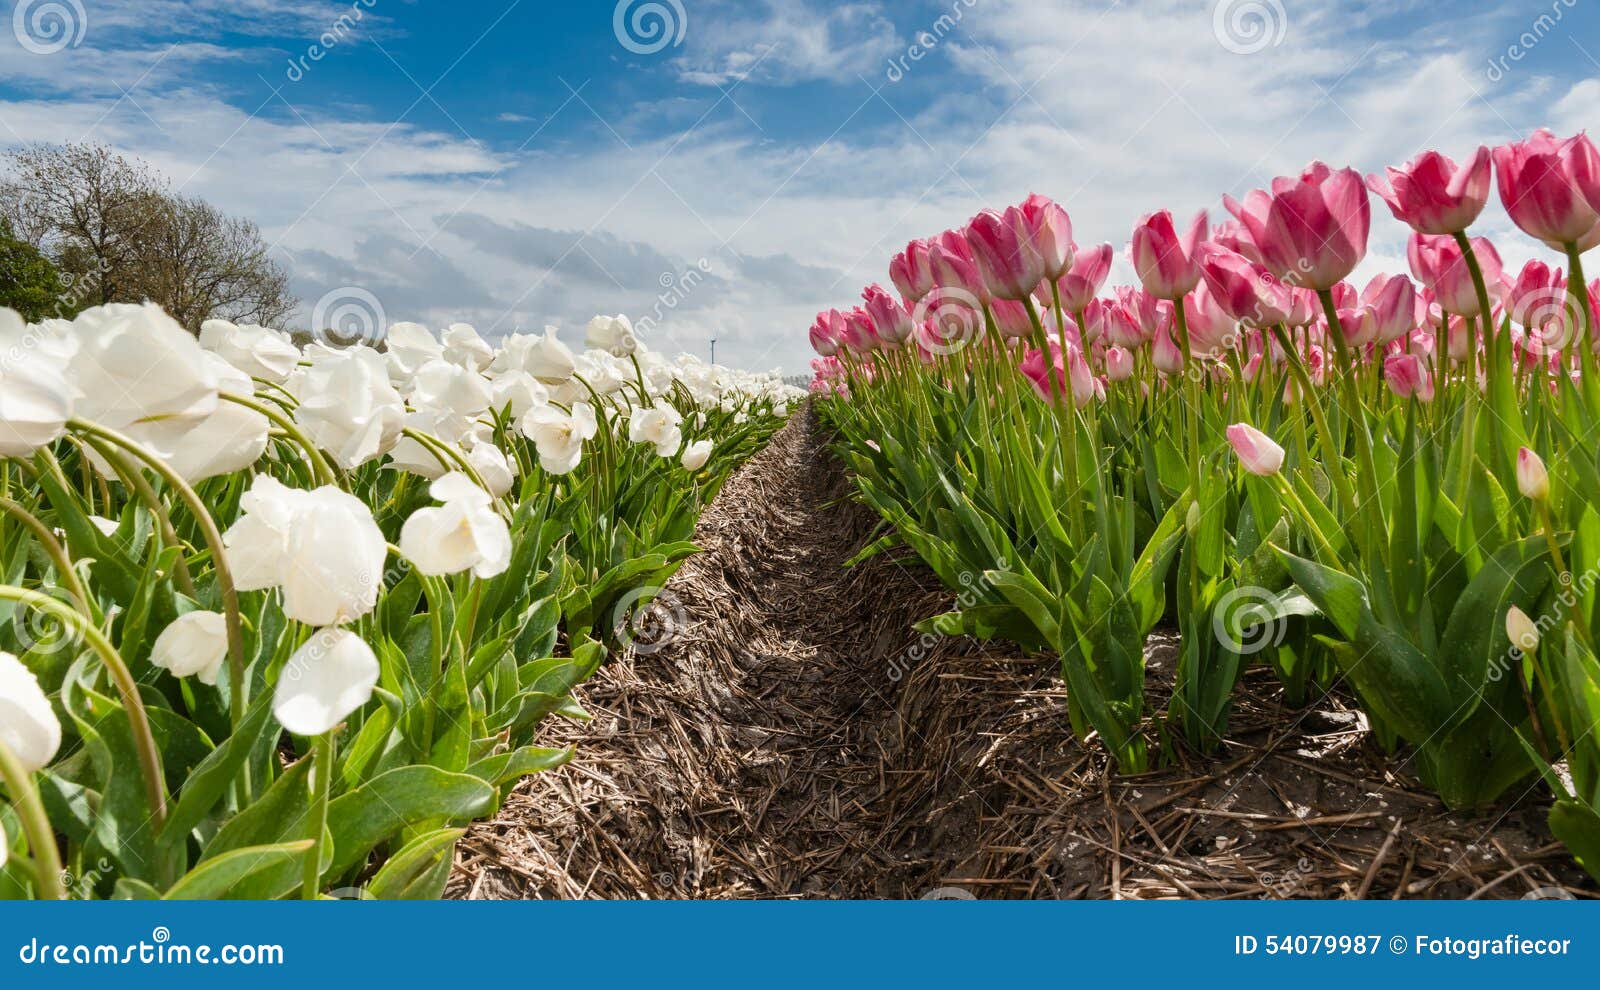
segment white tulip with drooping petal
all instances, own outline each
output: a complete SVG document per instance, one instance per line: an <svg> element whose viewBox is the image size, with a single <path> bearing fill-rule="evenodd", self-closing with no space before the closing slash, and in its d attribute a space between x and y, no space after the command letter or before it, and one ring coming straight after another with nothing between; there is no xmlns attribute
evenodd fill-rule
<svg viewBox="0 0 1600 990"><path fill-rule="evenodd" d="M571 378L576 368L575 359L570 349L558 339L557 328L547 326L543 335L515 334L505 340L499 353L489 369L493 374L499 374L519 369L527 372L539 381L548 385L558 385Z"/></svg>
<svg viewBox="0 0 1600 990"><path fill-rule="evenodd" d="M240 497L241 514L224 535L224 544L236 587L242 591L264 590L278 587L282 581L287 559L290 533L307 492L290 488L268 475L255 476L251 488Z"/></svg>
<svg viewBox="0 0 1600 990"><path fill-rule="evenodd" d="M592 318L586 326L585 341L586 347L603 351L617 357L624 357L634 353L639 347L631 323L626 315L613 316L599 315Z"/></svg>
<svg viewBox="0 0 1600 990"><path fill-rule="evenodd" d="M196 422L215 411L218 401L218 371L194 337L154 303L134 304L111 303L85 310L71 324L78 346L69 366L70 379L80 393L75 410L77 417L120 431L136 424L165 420Z"/></svg>
<svg viewBox="0 0 1600 990"><path fill-rule="evenodd" d="M509 408L511 417L518 420L534 407L545 405L550 399L548 389L528 372L521 369L513 369L498 376L491 381L491 409L498 413Z"/></svg>
<svg viewBox="0 0 1600 990"><path fill-rule="evenodd" d="M521 420L520 429L534 443L543 469L552 474L564 474L574 469L580 461L583 443L594 436L598 427L593 408L585 402L573 404L570 414L553 405L534 408Z"/></svg>
<svg viewBox="0 0 1600 990"><path fill-rule="evenodd" d="M478 372L438 359L427 362L418 369L413 379L410 400L413 408L438 410L469 420L477 418L489 408L493 397L489 382Z"/></svg>
<svg viewBox="0 0 1600 990"><path fill-rule="evenodd" d="M515 472L510 460L504 452L491 441L479 441L474 444L466 455L466 459L491 495L501 498L509 493L515 483Z"/></svg>
<svg viewBox="0 0 1600 990"><path fill-rule="evenodd" d="M405 402L389 380L383 357L368 347L355 347L318 359L311 367L301 368L284 385L299 401L294 420L317 446L329 453L342 468L351 469L387 453L399 439L405 416Z"/></svg>
<svg viewBox="0 0 1600 990"><path fill-rule="evenodd" d="M682 467L691 472L699 471L708 462L714 447L713 441L706 439L691 442L685 449L680 460Z"/></svg>
<svg viewBox="0 0 1600 990"><path fill-rule="evenodd" d="M212 412L193 422L187 419L161 420L129 426L124 433L161 456L178 474L191 483L245 469L256 463L267 448L270 424L265 415L234 402L221 401ZM215 353L205 352L204 359L213 365L221 393L250 398L253 394L253 383L250 377ZM111 474L109 467L91 451L91 459L102 473Z"/></svg>
<svg viewBox="0 0 1600 990"><path fill-rule="evenodd" d="M275 329L253 324L235 324L226 320L212 319L202 322L199 338L202 347L219 356L247 376L275 383L283 383L296 368L302 355L288 335Z"/></svg>
<svg viewBox="0 0 1600 990"><path fill-rule="evenodd" d="M291 732L303 736L320 735L333 729L370 699L380 674L380 665L371 647L353 633L343 629L327 628L318 631L291 655L280 672L273 696L273 712L280 723Z"/></svg>
<svg viewBox="0 0 1600 990"><path fill-rule="evenodd" d="M158 636L152 648L150 660L153 665L167 670L177 677L196 676L201 683L214 686L227 654L228 644L225 617L219 613L211 611L192 611L178 617Z"/></svg>
<svg viewBox="0 0 1600 990"><path fill-rule="evenodd" d="M510 562L512 544L507 522L494 510L491 496L464 474L458 472L445 475L433 483L429 493L443 505L416 510L407 520L401 532L400 549L420 573L431 576L443 576L471 569L477 578L488 579L505 571Z"/></svg>
<svg viewBox="0 0 1600 990"><path fill-rule="evenodd" d="M465 323L454 323L447 327L442 334L444 360L474 371L483 372L495 358L495 349L480 336L474 327Z"/></svg>
<svg viewBox="0 0 1600 990"><path fill-rule="evenodd" d="M444 351L443 347L424 326L413 322L398 322L389 326L383 340L385 357L392 382L399 387L409 383L418 371L429 362L442 359Z"/></svg>
<svg viewBox="0 0 1600 990"><path fill-rule="evenodd" d="M26 773L34 773L48 765L55 755L61 743L61 727L47 698L33 673L14 655L0 651L0 741L11 753Z"/></svg>
<svg viewBox="0 0 1600 990"><path fill-rule="evenodd" d="M629 440L635 443L652 443L659 457L668 457L676 455L682 442L681 424L682 416L674 407L662 402L658 402L651 407L634 409L629 419Z"/></svg>

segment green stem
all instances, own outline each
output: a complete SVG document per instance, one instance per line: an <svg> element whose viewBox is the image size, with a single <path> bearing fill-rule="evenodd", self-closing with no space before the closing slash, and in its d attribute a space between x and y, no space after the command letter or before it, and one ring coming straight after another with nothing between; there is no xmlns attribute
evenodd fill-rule
<svg viewBox="0 0 1600 990"><path fill-rule="evenodd" d="M311 812L311 845L303 866L302 883L302 898L306 900L319 899L321 870L320 857L323 833L326 829L333 771L334 752L333 729L315 737L313 744L314 797Z"/></svg>
<svg viewBox="0 0 1600 990"><path fill-rule="evenodd" d="M37 868L34 872L35 885L41 900L62 900L66 898L66 892L62 883L62 866L54 832L45 813L40 797L31 777L4 743L0 740L0 777L6 784L19 817Z"/></svg>
<svg viewBox="0 0 1600 990"><path fill-rule="evenodd" d="M1381 538L1382 531L1376 472L1371 439L1355 387L1353 366L1330 290L1317 290L1328 322L1328 335L1334 346L1339 366L1336 372L1346 408L1346 419L1355 438L1357 461L1357 475L1367 539L1377 558L1387 565L1387 541Z"/></svg>
<svg viewBox="0 0 1600 990"><path fill-rule="evenodd" d="M78 609L90 622L95 621L91 608L91 600L66 551L52 531L22 505L8 498L0 497L0 512L10 515L30 531L52 561L58 573L59 579L73 598Z"/></svg>
<svg viewBox="0 0 1600 990"><path fill-rule="evenodd" d="M302 448L312 469L317 486L338 485L337 477L319 449L290 417L266 403L225 392L219 392L219 398L247 408L260 414L279 427Z"/></svg>

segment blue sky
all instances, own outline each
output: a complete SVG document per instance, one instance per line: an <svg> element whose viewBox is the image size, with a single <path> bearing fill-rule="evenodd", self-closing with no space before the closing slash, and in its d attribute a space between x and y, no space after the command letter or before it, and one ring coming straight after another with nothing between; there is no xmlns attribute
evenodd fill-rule
<svg viewBox="0 0 1600 990"><path fill-rule="evenodd" d="M805 370L804 330L817 308L850 304L866 281L885 281L888 255L902 244L1038 190L1061 199L1073 215L1079 242L1124 244L1134 219L1153 208L1206 208L1316 158L1373 171L1432 146L1457 156L1545 124L1563 133L1600 123L1600 14L1585 0L1467 3L1264 0L861 0L575 0L339 0L0 0L0 144L95 139L149 159L179 187L256 221L291 274L306 318L350 298L373 300L388 320L469 321L493 335L554 324L576 331L596 311L650 317L649 344L702 353L716 336L719 360L748 367ZM1403 269L1403 229L1376 222L1369 268ZM1536 250L1493 210L1481 225L1515 262Z"/></svg>

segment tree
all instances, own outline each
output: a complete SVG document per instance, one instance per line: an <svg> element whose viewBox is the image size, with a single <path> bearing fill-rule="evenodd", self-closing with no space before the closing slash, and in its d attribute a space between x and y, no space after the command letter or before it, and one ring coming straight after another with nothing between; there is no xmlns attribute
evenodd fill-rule
<svg viewBox="0 0 1600 990"><path fill-rule="evenodd" d="M16 310L30 323L58 315L72 316L76 309L66 297L66 284L53 263L38 249L24 240L15 237L9 221L0 216L0 305Z"/></svg>
<svg viewBox="0 0 1600 990"><path fill-rule="evenodd" d="M264 323L280 322L292 312L297 302L288 292L286 274L271 257L257 227L248 220L229 217L199 198L169 193L163 180L141 162L125 158L100 144L33 145L7 154L11 173L0 185L0 213L10 220L18 235L50 257L74 287L72 297L81 304L153 301L193 331L209 317Z"/></svg>

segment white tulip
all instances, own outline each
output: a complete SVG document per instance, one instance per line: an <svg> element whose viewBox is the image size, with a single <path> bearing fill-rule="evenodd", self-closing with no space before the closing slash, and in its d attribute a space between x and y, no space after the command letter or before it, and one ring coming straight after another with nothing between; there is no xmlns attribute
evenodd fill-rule
<svg viewBox="0 0 1600 990"><path fill-rule="evenodd" d="M304 736L315 736L330 731L370 699L380 673L379 663L371 647L353 633L339 628L326 628L318 631L291 655L279 675L273 698L273 711L279 722L292 733Z"/></svg>
<svg viewBox="0 0 1600 990"><path fill-rule="evenodd" d="M225 320L213 319L202 322L199 338L202 347L218 355L247 376L281 384L297 367L301 354L288 335L274 329L254 324L235 324Z"/></svg>
<svg viewBox="0 0 1600 990"><path fill-rule="evenodd" d="M0 652L0 745L4 745L27 773L34 773L46 766L53 758L61 743L61 728L48 699L40 687L34 674L12 654Z"/></svg>
<svg viewBox="0 0 1600 990"><path fill-rule="evenodd" d="M534 407L546 404L549 400L549 393L545 386L525 370L514 369L497 376L491 383L491 408L498 413L509 407L512 419L519 419Z"/></svg>
<svg viewBox="0 0 1600 990"><path fill-rule="evenodd" d="M469 323L453 323L442 332L444 360L480 373L487 368L496 356L492 346L486 342Z"/></svg>
<svg viewBox="0 0 1600 990"><path fill-rule="evenodd" d="M476 578L487 579L505 571L510 562L512 546L508 524L494 509L491 497L463 473L450 473L434 482L429 493L443 505L417 510L408 518L402 529L400 549L421 574L433 576L454 574L471 568Z"/></svg>
<svg viewBox="0 0 1600 990"><path fill-rule="evenodd" d="M383 340L384 351L391 380L397 385L402 385L410 381L419 369L430 361L442 359L443 347L424 326L413 322L399 322L389 325Z"/></svg>
<svg viewBox="0 0 1600 990"><path fill-rule="evenodd" d="M27 326L15 311L0 307L0 457L28 457L36 450L52 443L63 434L66 421L73 416L78 390L72 383L68 368L73 347L68 341L45 328Z"/></svg>
<svg viewBox="0 0 1600 990"><path fill-rule="evenodd" d="M434 479L456 468L453 463L445 461L428 446L422 442L409 436L402 436L389 453L390 459L388 467L429 479ZM458 417L429 410L420 410L406 414L405 427L433 437L448 446L453 446L453 441L444 438L448 435L465 434L466 430Z"/></svg>
<svg viewBox="0 0 1600 990"><path fill-rule="evenodd" d="M248 468L260 458L268 445L270 424L265 415L233 402L223 401L211 412L194 423L186 419L160 420L126 427L126 434L161 455L174 470L191 483ZM203 358L213 366L218 379L220 392L248 398L253 395L253 383L249 376L214 353L206 352ZM110 467L91 451L91 459L102 472L111 476Z"/></svg>
<svg viewBox="0 0 1600 990"><path fill-rule="evenodd" d="M629 438L632 443L654 443L658 456L669 457L676 454L682 441L681 427L682 417L675 408L665 403L659 402L650 407L633 409L629 419Z"/></svg>
<svg viewBox="0 0 1600 990"><path fill-rule="evenodd" d="M601 350L617 357L624 357L634 353L639 347L629 318L621 314L614 316L597 315L589 321L586 328L585 343L588 348Z"/></svg>
<svg viewBox="0 0 1600 990"><path fill-rule="evenodd" d="M708 439L691 442L684 450L680 463L686 471L695 472L703 468L708 461L714 447L713 441Z"/></svg>
<svg viewBox="0 0 1600 990"><path fill-rule="evenodd" d="M350 470L387 452L399 439L406 410L401 396L389 382L382 356L369 348L357 347L318 360L311 367L298 369L285 386L299 401L294 418L312 441L331 455L340 466Z"/></svg>
<svg viewBox="0 0 1600 990"><path fill-rule="evenodd" d="M491 372L498 374L521 369L545 384L554 385L567 381L575 372L575 360L571 351L558 339L556 327L546 327L545 333L539 336L515 334L505 340L499 354L491 365Z"/></svg>
<svg viewBox="0 0 1600 990"><path fill-rule="evenodd" d="M575 468L581 459L583 442L593 437L597 431L597 423L593 408L585 402L573 404L570 414L554 406L544 406L533 409L521 420L520 429L535 445L543 469L552 474L564 474Z"/></svg>
<svg viewBox="0 0 1600 990"><path fill-rule="evenodd" d="M414 408L439 410L470 420L482 415L491 405L492 395L489 383L479 372L447 362L441 358L423 364L414 375L411 402Z"/></svg>
<svg viewBox="0 0 1600 990"><path fill-rule="evenodd" d="M208 611L193 611L178 617L156 638L150 658L153 665L167 670L177 677L197 676L200 682L207 685L214 685L226 657L228 646L225 617L219 613Z"/></svg>
<svg viewBox="0 0 1600 990"><path fill-rule="evenodd" d="M196 339L157 305L112 303L85 310L71 324L79 345L70 365L71 380L80 393L75 414L92 422L121 431L135 424L164 420L186 420L194 423L216 410L219 383L215 365L209 361Z"/></svg>
<svg viewBox="0 0 1600 990"><path fill-rule="evenodd" d="M310 491L291 489L262 474L241 499L242 516L224 535L224 542L239 590L283 589L283 612L290 618L316 627L356 620L374 609L382 581L387 545L367 506L355 497L330 485Z"/></svg>
<svg viewBox="0 0 1600 990"><path fill-rule="evenodd" d="M374 609L382 584L387 544L369 509L360 499L329 485L307 493L290 531L283 577L283 611L289 618L314 626L328 626L353 621Z"/></svg>
<svg viewBox="0 0 1600 990"><path fill-rule="evenodd" d="M509 493L515 483L515 473L509 458L493 442L476 442L466 455L467 461L480 478L491 495L498 497L502 497Z"/></svg>

